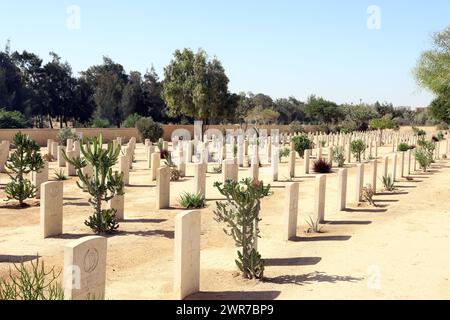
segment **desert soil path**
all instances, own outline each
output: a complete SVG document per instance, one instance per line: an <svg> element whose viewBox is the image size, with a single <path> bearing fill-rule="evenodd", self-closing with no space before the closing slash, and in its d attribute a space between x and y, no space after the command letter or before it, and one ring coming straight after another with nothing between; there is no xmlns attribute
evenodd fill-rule
<svg viewBox="0 0 450 320"><path fill-rule="evenodd" d="M450 256L449 252L450 216L450 169L448 160L439 161L428 174L413 174L413 180L399 179L397 194L383 193L376 196L377 207L358 206L351 203L355 196L355 164L349 165L348 190L349 209L345 212L337 211L337 173L327 175L326 204L326 223L321 234L309 235L304 232L307 227L305 220L313 212L314 186L314 175L302 175L302 161L298 160L296 181L300 182L298 230L298 238L288 242L282 240L282 229L287 165L285 159L280 165L280 181L272 184L273 195L263 199L261 215L259 250L266 261L265 282L244 280L236 274L235 262L236 252L232 239L223 233L223 226L214 221L215 201L223 199L212 186L213 182L221 179L221 174L214 174L211 166L207 176L207 207L202 210L200 293L193 295L191 299L414 299L428 298L450 299ZM150 180L143 147L140 143L137 147L136 160L130 179L131 186L126 188L125 221L120 224L120 232L108 238L106 298L111 299L172 299L174 218L181 211L177 204L178 197L182 191L192 191L193 168L188 165L186 178L171 184L171 210L154 210L155 182ZM33 259L37 252L45 261L46 265L62 268L64 244L92 233L83 223L92 210L87 202L88 195L76 187L74 177L64 183L64 234L50 239L41 239L39 225L39 207L35 206L20 211L0 206L0 276L6 275L13 262ZM270 181L270 168L266 165L259 170L263 181ZM0 174L0 199L4 199L5 174ZM249 168L240 168L240 178L248 176ZM393 148L386 146L379 154L389 154ZM370 167L366 166L365 175L369 177ZM51 163L52 177L56 163ZM382 162L380 158L378 164L380 173Z"/></svg>
<svg viewBox="0 0 450 320"><path fill-rule="evenodd" d="M395 194L380 194L375 197L378 208L355 209L334 215L324 228L325 233L311 238L299 238L297 242L286 243L282 251L268 250L262 253L264 257L278 257L267 259L266 275L269 279L263 284L256 284L249 282L245 290L254 290L253 294L234 291L218 293L201 293L191 298L244 298L254 299L261 298L294 299L298 300L307 299L450 299L450 238L450 192L449 184L450 168L447 161L440 161L428 173L412 175L413 181L404 180L398 183L399 191ZM283 267L286 275L272 277L272 274L278 274ZM206 289L212 285L204 284L202 289ZM285 255L285 259L279 257L281 251ZM334 231L338 225L339 236Z"/></svg>

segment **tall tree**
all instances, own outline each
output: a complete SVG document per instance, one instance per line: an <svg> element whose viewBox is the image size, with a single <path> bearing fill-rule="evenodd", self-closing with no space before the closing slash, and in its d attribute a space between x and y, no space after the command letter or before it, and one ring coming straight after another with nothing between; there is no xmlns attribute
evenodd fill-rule
<svg viewBox="0 0 450 320"><path fill-rule="evenodd" d="M123 105L122 101L124 89L128 82L128 77L122 65L116 63L111 59L107 57L103 57L103 64L90 67L89 69L81 73L86 82L93 89L93 97L96 107L95 116L100 118L109 120L110 123L120 126L125 117L123 110Z"/></svg>
<svg viewBox="0 0 450 320"><path fill-rule="evenodd" d="M421 86L431 91L438 97L442 97L450 102L450 26L443 31L434 34L432 38L432 48L422 53L422 54L414 71L416 79Z"/></svg>
<svg viewBox="0 0 450 320"><path fill-rule="evenodd" d="M147 116L151 116L155 121L160 122L166 119L166 106L164 101L161 96L162 94L162 85L156 72L152 66L150 70L145 73L144 78L142 85L144 104L144 110L138 110L137 113Z"/></svg>
<svg viewBox="0 0 450 320"><path fill-rule="evenodd" d="M236 107L237 99L230 99L230 94L228 91L228 83L229 81L219 60L215 58L210 60L204 51L200 50L196 53L189 49L175 50L174 57L168 66L164 70L165 76L162 95L167 105L169 116L178 116L182 115L202 120L206 123L223 121L225 117L229 116Z"/></svg>

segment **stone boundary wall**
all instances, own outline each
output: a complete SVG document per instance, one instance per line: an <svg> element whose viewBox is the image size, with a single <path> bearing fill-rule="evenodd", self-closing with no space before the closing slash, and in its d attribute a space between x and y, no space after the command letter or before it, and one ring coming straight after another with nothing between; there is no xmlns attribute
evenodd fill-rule
<svg viewBox="0 0 450 320"><path fill-rule="evenodd" d="M125 143L132 137L136 137L139 142L140 140L137 129L133 128L77 128L75 131L83 133L83 136L89 137L96 136L102 133L105 140L107 141L115 139L117 137L122 137ZM0 129L0 141L5 140L11 141L16 132L20 131L28 135L41 146L46 146L48 138L57 141L57 136L59 129ZM170 141L172 132L177 129L187 129L194 137L194 124L190 125L163 125L164 134L163 137L165 141ZM265 125L257 127L261 129L267 129L269 133L271 129L279 129L280 133L285 132L289 132L289 125ZM204 130L211 129L234 129L236 130L242 128L238 125L205 125ZM316 126L312 125L302 125L306 131L313 131ZM419 127L428 132L434 132L436 128L434 127ZM402 132L411 130L411 127L403 127L399 130ZM245 129L249 129L253 128L253 125L248 125Z"/></svg>

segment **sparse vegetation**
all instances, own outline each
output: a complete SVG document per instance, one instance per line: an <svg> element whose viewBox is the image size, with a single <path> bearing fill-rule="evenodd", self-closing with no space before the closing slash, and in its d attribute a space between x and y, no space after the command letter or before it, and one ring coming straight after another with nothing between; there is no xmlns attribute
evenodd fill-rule
<svg viewBox="0 0 450 320"><path fill-rule="evenodd" d="M293 143L294 141L294 146L295 150L299 155L303 159L304 155L305 150L312 149L314 145L314 143L309 139L308 135L304 134L302 134L292 138Z"/></svg>
<svg viewBox="0 0 450 320"><path fill-rule="evenodd" d="M320 233L322 229L322 228L320 225L319 219L318 217L315 221L310 215L308 219L306 221L309 227L307 230L307 233Z"/></svg>
<svg viewBox="0 0 450 320"><path fill-rule="evenodd" d="M331 173L332 169L332 164L323 159L317 159L313 164L313 168L314 172L319 173L326 174Z"/></svg>
<svg viewBox="0 0 450 320"><path fill-rule="evenodd" d="M391 175L387 175L382 177L381 181L383 184L384 190L391 192L395 190L395 184L394 180Z"/></svg>
<svg viewBox="0 0 450 320"><path fill-rule="evenodd" d="M61 181L67 180L66 174L65 174L64 170L55 171L57 170L54 171L54 176L56 180Z"/></svg>
<svg viewBox="0 0 450 320"><path fill-rule="evenodd" d="M205 200L203 196L199 194L196 194L184 192L180 197L179 202L182 207L186 209L196 209L203 208L205 205Z"/></svg>
<svg viewBox="0 0 450 320"><path fill-rule="evenodd" d="M352 153L355 157L357 161L357 162L361 163L361 154L366 150L367 146L362 139L358 139L351 142L351 151Z"/></svg>
<svg viewBox="0 0 450 320"><path fill-rule="evenodd" d="M345 162L345 152L344 147L340 146L337 146L333 148L333 158L337 163L339 168L341 168L344 166Z"/></svg>
<svg viewBox="0 0 450 320"><path fill-rule="evenodd" d="M367 184L362 190L362 197L364 201L369 203L370 205L375 206L375 204L373 200L373 196L375 195L375 190L374 190L372 185L371 184Z"/></svg>
<svg viewBox="0 0 450 320"><path fill-rule="evenodd" d="M86 145L81 144L80 148L83 158L72 159L68 158L66 153L63 152L65 159L75 167L79 180L77 184L80 189L85 190L91 195L89 202L94 209L94 214L85 221L85 225L89 227L97 234L110 233L115 231L119 226L115 217L116 209L102 209L102 205L110 200L115 196L124 194L124 188L123 175L112 171L112 167L117 163L120 152L120 147L114 148L113 142L109 142L106 149L103 148L103 138L101 134L99 137L90 138L85 140ZM89 164L93 167L93 174L89 177L83 174L82 169Z"/></svg>
<svg viewBox="0 0 450 320"><path fill-rule="evenodd" d="M35 262L31 261L30 266L27 267L24 262L17 264L13 264L14 268L9 268L9 275L4 278L0 278L0 300L64 300L64 292L62 286L58 281L61 271L57 272L54 267L49 270L45 268L44 262L39 260L39 256L37 256Z"/></svg>
<svg viewBox="0 0 450 320"><path fill-rule="evenodd" d="M235 242L237 247L242 248L238 253L238 258L235 262L239 269L243 274L244 278L250 279L254 278L259 279L263 279L264 271L264 262L256 248L256 243L260 232L258 224L261 220L259 217L261 199L269 195L270 185L264 186L263 182L256 181L252 181L248 178L240 182L229 180L224 184L217 182L214 185L227 200L224 202L216 202L217 208L214 212L215 214L215 221L227 224L227 229L224 230L226 234L232 236Z"/></svg>
<svg viewBox="0 0 450 320"><path fill-rule="evenodd" d="M8 157L6 165L7 173L11 180L10 182L6 184L5 191L8 200L17 200L20 207L25 207L26 205L24 201L35 196L36 192L36 188L26 176L32 171L39 172L44 166L44 162L39 152L40 148L37 143L26 135L20 132L19 132L14 135L13 142L17 149Z"/></svg>

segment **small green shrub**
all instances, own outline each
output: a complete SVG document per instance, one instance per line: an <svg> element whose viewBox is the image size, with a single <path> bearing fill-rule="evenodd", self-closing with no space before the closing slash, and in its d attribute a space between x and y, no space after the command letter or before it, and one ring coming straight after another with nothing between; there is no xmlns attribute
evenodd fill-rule
<svg viewBox="0 0 450 320"><path fill-rule="evenodd" d="M305 132L305 130L302 124L298 121L294 121L290 123L289 128L290 133L296 134L294 133L300 133Z"/></svg>
<svg viewBox="0 0 450 320"><path fill-rule="evenodd" d="M371 205L375 206L375 204L373 200L373 196L375 195L375 191L372 186L371 184L367 184L362 190L362 197L364 201L369 203Z"/></svg>
<svg viewBox="0 0 450 320"><path fill-rule="evenodd" d="M122 126L124 128L135 128L138 120L143 117L136 113L135 113L130 115L123 121Z"/></svg>
<svg viewBox="0 0 450 320"><path fill-rule="evenodd" d="M345 162L345 151L344 147L340 146L337 146L333 148L333 158L337 163L339 168L341 168L344 166Z"/></svg>
<svg viewBox="0 0 450 320"><path fill-rule="evenodd" d="M26 177L31 171L38 172L44 167L44 162L39 152L40 148L36 142L24 134L19 131L13 138L13 143L16 147L16 150L8 157L6 165L7 173L11 180L5 187L5 192L7 195L7 200L15 200L19 201L19 206L24 207L27 205L23 202L27 199L34 197L36 193L36 187Z"/></svg>
<svg viewBox="0 0 450 320"><path fill-rule="evenodd" d="M23 262L20 265L14 264L14 270L10 267L8 276L2 279L0 277L0 300L64 300L64 291L58 280L61 271L57 272L55 271L54 267L48 270L44 267L44 262L40 262L38 255L36 258L36 262L31 261L31 266L27 268Z"/></svg>
<svg viewBox="0 0 450 320"><path fill-rule="evenodd" d="M423 137L426 136L426 131L425 131L421 129L416 127L412 127L414 134L419 137Z"/></svg>
<svg viewBox="0 0 450 320"><path fill-rule="evenodd" d="M387 175L382 177L381 181L383 184L384 190L388 191L390 192L395 190L394 180L391 175Z"/></svg>
<svg viewBox="0 0 450 320"><path fill-rule="evenodd" d="M7 111L4 109L0 109L0 129L17 129L28 128L32 127L32 125L29 120L27 120L23 114L17 111Z"/></svg>
<svg viewBox="0 0 450 320"><path fill-rule="evenodd" d="M74 141L78 140L78 135L74 132L73 132L71 128L63 128L59 130L57 137L60 144L61 145L66 146L67 144L67 139L73 139Z"/></svg>
<svg viewBox="0 0 450 320"><path fill-rule="evenodd" d="M397 150L401 152L405 152L411 149L411 147L406 143L400 143L398 146Z"/></svg>
<svg viewBox="0 0 450 320"><path fill-rule="evenodd" d="M228 229L224 229L225 233L233 237L236 247L241 248L238 252L238 259L235 261L237 266L242 273L244 278L250 279L254 278L259 279L263 279L264 271L264 261L256 248L256 242L260 232L258 225L261 220L259 215L261 204L261 199L269 195L270 185L264 186L262 181L253 181L248 178L240 182L229 180L224 184L217 182L214 185L218 190L227 200L224 202L216 202L217 208L214 212L215 216L215 221L221 223L226 223Z"/></svg>
<svg viewBox="0 0 450 320"><path fill-rule="evenodd" d="M431 165L432 161L432 159L429 154L425 149L421 148L415 151L415 158L424 172L426 172L428 167Z"/></svg>
<svg viewBox="0 0 450 320"><path fill-rule="evenodd" d="M331 173L332 168L332 164L323 159L317 159L313 164L313 168L314 172L319 173L326 174Z"/></svg>
<svg viewBox="0 0 450 320"><path fill-rule="evenodd" d="M362 139L358 139L351 142L351 151L355 157L358 162L361 162L361 154L366 150L367 146Z"/></svg>
<svg viewBox="0 0 450 320"><path fill-rule="evenodd" d="M219 165L213 167L213 172L216 173L222 173L222 165L219 164Z"/></svg>
<svg viewBox="0 0 450 320"><path fill-rule="evenodd" d="M58 181L62 181L67 180L66 174L65 174L64 170L62 170L56 171L55 169L54 173L55 179Z"/></svg>
<svg viewBox="0 0 450 320"><path fill-rule="evenodd" d="M280 148L279 153L279 160L282 161L280 160L284 157L288 157L290 154L290 149L288 148Z"/></svg>
<svg viewBox="0 0 450 320"><path fill-rule="evenodd" d="M437 137L439 141L441 141L445 139L445 136L443 132L441 131L439 131L436 136Z"/></svg>
<svg viewBox="0 0 450 320"><path fill-rule="evenodd" d="M182 207L188 209L196 209L203 208L205 205L205 201L204 197L200 194L195 194L184 192L180 197L179 202Z"/></svg>
<svg viewBox="0 0 450 320"><path fill-rule="evenodd" d="M293 137L292 140L294 142L294 146L295 150L299 155L303 159L304 155L305 150L312 149L314 145L314 143L309 139L308 135L304 134L301 134L301 135Z"/></svg>
<svg viewBox="0 0 450 320"><path fill-rule="evenodd" d="M156 143L163 135L163 129L161 125L153 120L151 117L144 117L139 119L136 123L136 129L137 127L139 133L142 140L142 141L146 141L144 140L149 138L152 143Z"/></svg>
<svg viewBox="0 0 450 320"><path fill-rule="evenodd" d="M91 128L110 128L111 126L110 121L107 119L100 118L96 117L91 120Z"/></svg>
<svg viewBox="0 0 450 320"><path fill-rule="evenodd" d="M315 221L310 215L308 220L306 220L306 221L309 227L307 230L307 233L321 233L322 227L320 226L320 222L318 217Z"/></svg>

